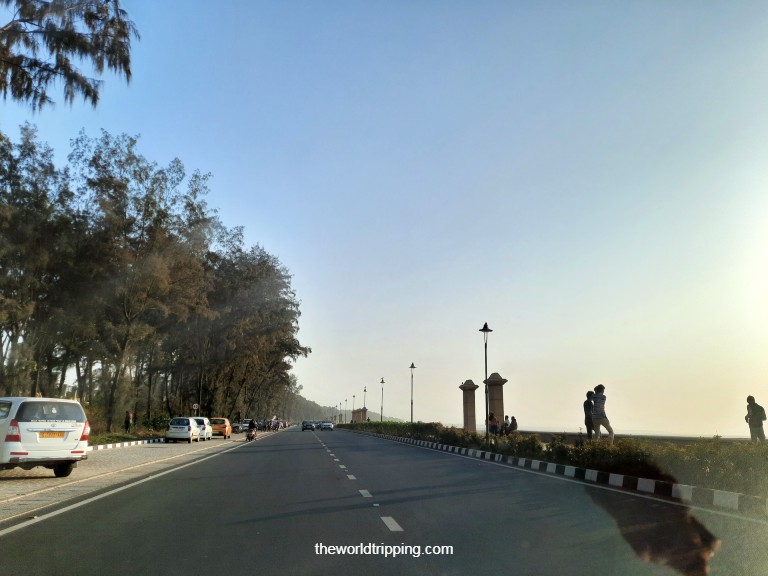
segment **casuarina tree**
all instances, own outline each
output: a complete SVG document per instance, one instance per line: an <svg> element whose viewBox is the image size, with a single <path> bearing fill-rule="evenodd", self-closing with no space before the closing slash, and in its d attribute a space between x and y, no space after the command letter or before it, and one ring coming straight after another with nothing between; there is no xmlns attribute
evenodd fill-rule
<svg viewBox="0 0 768 576"><path fill-rule="evenodd" d="M95 107L98 103L101 81L90 77L75 65L88 62L98 75L108 69L130 81L131 77L131 38L139 38L138 31L117 0L0 0L0 19L4 7L10 21L0 26L0 94L30 105L35 112L54 102L47 93L50 86L61 85L65 100L70 105L78 95Z"/></svg>

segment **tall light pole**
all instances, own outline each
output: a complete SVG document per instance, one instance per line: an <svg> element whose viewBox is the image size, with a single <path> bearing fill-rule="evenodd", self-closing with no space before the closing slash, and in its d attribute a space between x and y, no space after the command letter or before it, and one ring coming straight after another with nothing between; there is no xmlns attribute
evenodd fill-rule
<svg viewBox="0 0 768 576"><path fill-rule="evenodd" d="M347 405L348 399L345 399L344 408L344 418L343 423L345 423L347 422L346 417L347 419L347 413L346 415L347 409Z"/></svg>
<svg viewBox="0 0 768 576"><path fill-rule="evenodd" d="M364 388L364 408L367 408L366 401L367 386L365 387Z"/></svg>
<svg viewBox="0 0 768 576"><path fill-rule="evenodd" d="M352 421L354 422L355 403L355 396L353 393L353 397L352 414Z"/></svg>
<svg viewBox="0 0 768 576"><path fill-rule="evenodd" d="M381 399L380 418L380 422L383 422L383 407L384 387L384 382L385 384L383 377L381 379Z"/></svg>
<svg viewBox="0 0 768 576"><path fill-rule="evenodd" d="M485 375L484 381L485 385L485 433L486 443L490 448L489 427L489 409L488 386L487 382L488 378L487 346L488 340L488 334L493 331L488 326L487 321L479 331L483 332L484 338Z"/></svg>
<svg viewBox="0 0 768 576"><path fill-rule="evenodd" d="M410 367L411 373L411 416L410 420L412 424L413 422L413 370L416 368L413 362L412 363Z"/></svg>

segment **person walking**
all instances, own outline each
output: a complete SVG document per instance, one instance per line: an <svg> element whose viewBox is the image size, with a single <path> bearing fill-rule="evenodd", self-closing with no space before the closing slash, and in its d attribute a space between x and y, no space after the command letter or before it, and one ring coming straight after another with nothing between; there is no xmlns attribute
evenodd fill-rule
<svg viewBox="0 0 768 576"><path fill-rule="evenodd" d="M605 404L607 399L604 393L605 385L599 384L594 389L594 394L592 398L593 405L592 414L592 421L595 435L597 439L602 438L601 427L605 428L609 435L610 444L613 444L614 438L614 432L611 426L605 411Z"/></svg>
<svg viewBox="0 0 768 576"><path fill-rule="evenodd" d="M745 419L749 426L751 439L752 441L757 443L766 441L763 425L763 423L766 419L766 413L764 408L756 403L755 398L751 395L747 397L747 412Z"/></svg>
<svg viewBox="0 0 768 576"><path fill-rule="evenodd" d="M594 428L592 416L594 405L592 399L595 393L591 390L586 393L586 399L583 404L583 407L585 419L584 421L588 438L588 440L592 440L593 436Z"/></svg>

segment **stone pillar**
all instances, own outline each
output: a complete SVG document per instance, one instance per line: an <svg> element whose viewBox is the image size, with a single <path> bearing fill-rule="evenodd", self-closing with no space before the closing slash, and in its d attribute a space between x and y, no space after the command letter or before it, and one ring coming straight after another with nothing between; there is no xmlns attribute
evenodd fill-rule
<svg viewBox="0 0 768 576"><path fill-rule="evenodd" d="M463 415L464 429L472 432L476 432L476 419L475 396L475 391L479 386L474 384L472 380L467 380L458 387L463 391Z"/></svg>
<svg viewBox="0 0 768 576"><path fill-rule="evenodd" d="M503 423L505 414L504 411L503 386L508 380L503 378L497 373L492 373L484 383L488 386L489 406L489 413L493 413L499 422L499 427Z"/></svg>

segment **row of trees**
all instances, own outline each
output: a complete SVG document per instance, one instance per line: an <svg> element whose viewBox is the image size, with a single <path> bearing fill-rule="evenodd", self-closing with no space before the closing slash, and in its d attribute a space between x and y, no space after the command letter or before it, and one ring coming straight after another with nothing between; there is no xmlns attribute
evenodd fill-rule
<svg viewBox="0 0 768 576"><path fill-rule="evenodd" d="M73 142L66 167L56 168L51 149L39 141L34 126L23 125L18 143L0 133L0 395L74 395L102 417L108 432L127 409L148 420L156 416L191 412L193 404L199 403L203 414L236 414L270 415L283 410L300 389L289 371L293 362L311 351L297 340L299 306L288 272L278 259L257 245L246 249L241 228L227 229L206 203L209 175L198 172L188 175L179 159L161 167L140 155L135 136L102 134L96 139L81 133Z"/></svg>

